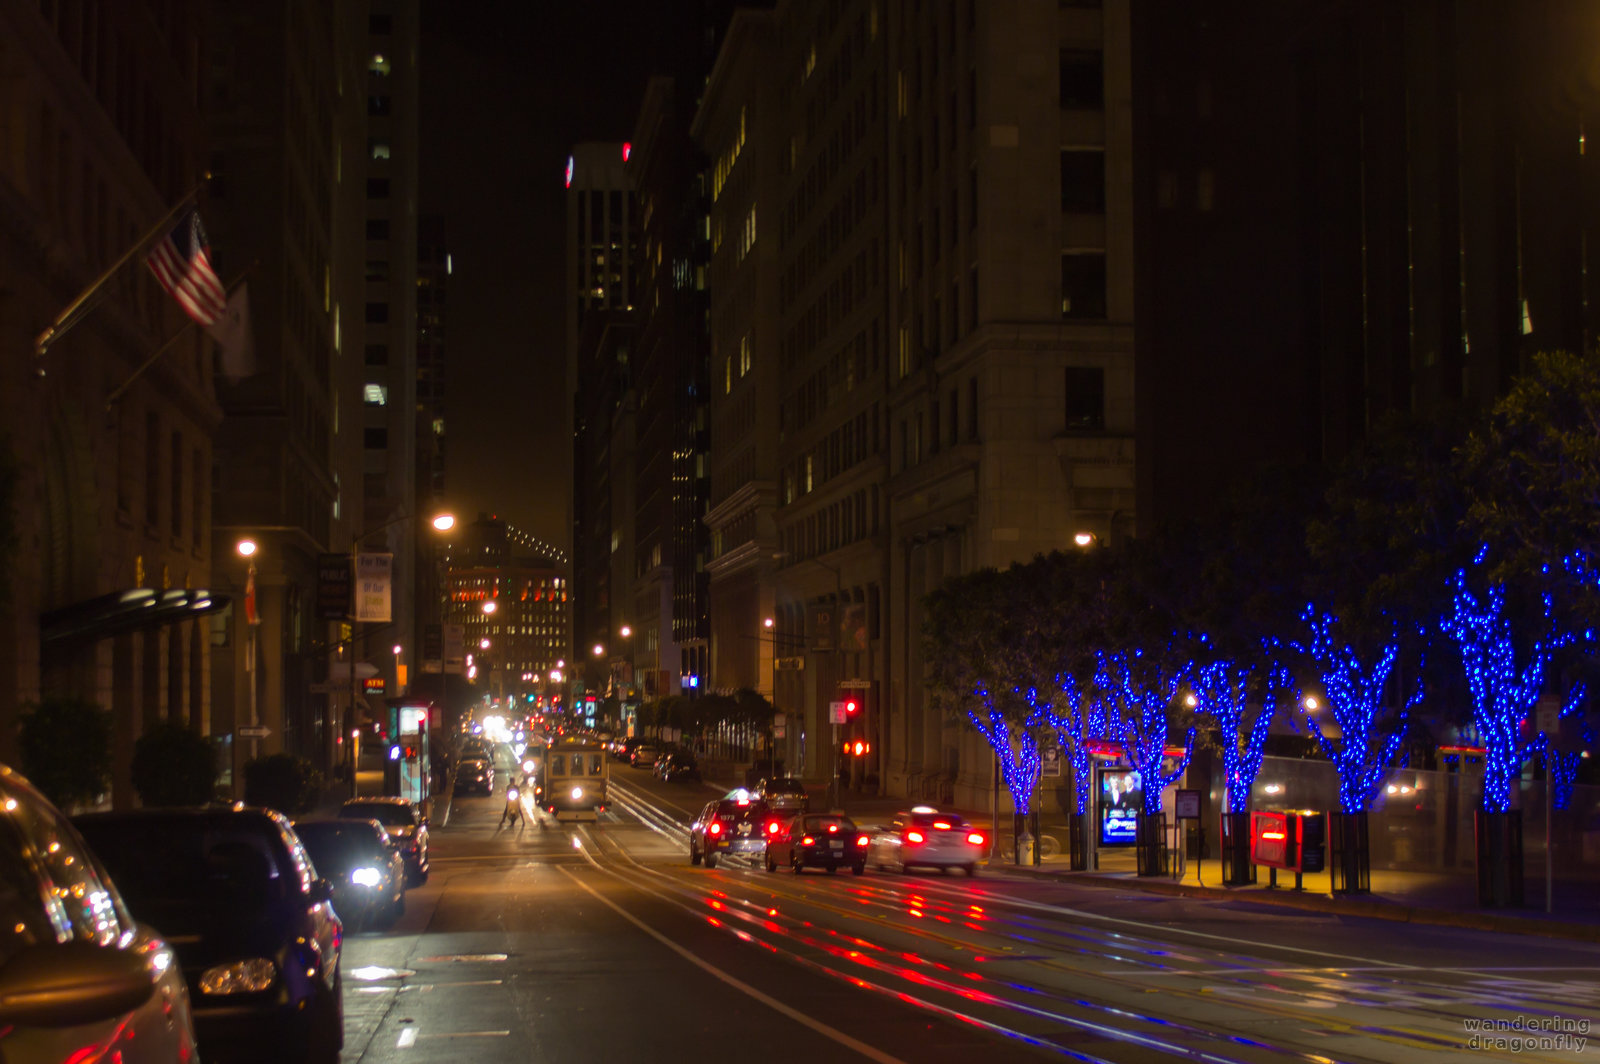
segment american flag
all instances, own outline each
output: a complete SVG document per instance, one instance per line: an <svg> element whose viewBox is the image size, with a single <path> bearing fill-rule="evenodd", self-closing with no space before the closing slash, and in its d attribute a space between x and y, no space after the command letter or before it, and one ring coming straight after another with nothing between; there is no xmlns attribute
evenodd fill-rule
<svg viewBox="0 0 1600 1064"><path fill-rule="evenodd" d="M171 294L189 316L202 325L210 326L223 314L227 302L224 289L211 264L208 244L197 210L190 210L147 256L147 264L163 288Z"/></svg>

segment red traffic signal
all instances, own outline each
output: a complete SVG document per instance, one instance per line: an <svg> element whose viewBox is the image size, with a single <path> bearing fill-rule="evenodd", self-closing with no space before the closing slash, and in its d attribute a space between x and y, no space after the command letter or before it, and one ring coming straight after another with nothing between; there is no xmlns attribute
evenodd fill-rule
<svg viewBox="0 0 1600 1064"><path fill-rule="evenodd" d="M859 710L860 704L856 698L850 698L845 701L845 711L847 719L855 716Z"/></svg>

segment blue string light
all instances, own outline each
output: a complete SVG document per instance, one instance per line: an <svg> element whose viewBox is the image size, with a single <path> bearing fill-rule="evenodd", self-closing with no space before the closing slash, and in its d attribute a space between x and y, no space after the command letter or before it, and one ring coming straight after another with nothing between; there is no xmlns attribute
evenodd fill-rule
<svg viewBox="0 0 1600 1064"><path fill-rule="evenodd" d="M1455 574L1450 612L1440 618L1439 628L1458 645L1473 706L1474 725L1485 750L1485 773L1481 808L1487 813L1503 813L1511 808L1511 785L1539 742L1522 740L1522 728L1542 692L1553 654L1572 641L1572 635L1555 630L1552 601L1548 593L1540 596L1546 631L1530 645L1524 661L1519 665L1511 618L1506 615L1505 584L1492 584L1480 598L1468 586L1465 568ZM1481 565L1486 554L1481 550L1474 562Z"/></svg>
<svg viewBox="0 0 1600 1064"><path fill-rule="evenodd" d="M1131 766L1141 776L1144 811L1148 816L1162 812L1163 788L1182 777L1192 757L1196 730L1193 726L1188 729L1180 762L1171 773L1162 773L1169 728L1168 711L1188 684L1193 667L1192 661L1171 669L1159 665L1139 649L1133 652L1097 653L1096 686L1103 695L1107 729L1124 750Z"/></svg>
<svg viewBox="0 0 1600 1064"><path fill-rule="evenodd" d="M1199 712L1214 717L1219 726L1225 774L1225 811L1230 812L1248 811L1253 784L1261 769L1265 741L1277 708L1275 693L1288 683L1286 670L1275 669L1270 672L1268 697L1249 722L1248 687L1254 669L1225 661L1215 661L1196 671L1193 691Z"/></svg>
<svg viewBox="0 0 1600 1064"><path fill-rule="evenodd" d="M1103 731L1104 719L1098 703L1092 703L1086 712L1084 700L1075 681L1070 677L1063 675L1056 678L1056 688L1062 708L1053 705L1045 709L1045 720L1056 732L1061 745L1067 749L1073 772L1075 811L1081 815L1086 812L1092 788L1092 756L1088 741Z"/></svg>
<svg viewBox="0 0 1600 1064"><path fill-rule="evenodd" d="M1014 694L1023 695L1029 706L1029 712L1021 723L1014 723L998 708L989 690L981 686L973 690L985 709L981 715L977 709L969 709L968 717L975 730L984 738L996 756L1003 780L1013 800L1015 812L1026 814L1030 812L1033 794L1043 769L1035 730L1044 718L1045 708L1038 703L1037 690L1026 691L1014 690Z"/></svg>
<svg viewBox="0 0 1600 1064"><path fill-rule="evenodd" d="M1321 680L1328 709L1340 732L1336 740L1325 734L1320 722L1307 711L1305 719L1322 752L1333 763L1339 778L1340 810L1346 813L1366 812L1377 795L1402 742L1408 711L1421 696L1421 685L1402 709L1392 711L1383 698L1398 659L1399 639L1393 636L1381 649L1376 662L1366 663L1355 649L1337 635L1338 618L1308 606L1301 616L1310 633L1306 642L1286 644L1309 658Z"/></svg>

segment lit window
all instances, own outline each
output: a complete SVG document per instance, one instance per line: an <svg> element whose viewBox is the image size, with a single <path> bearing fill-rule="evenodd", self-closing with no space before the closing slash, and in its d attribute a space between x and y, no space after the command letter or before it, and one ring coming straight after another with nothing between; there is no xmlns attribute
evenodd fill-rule
<svg viewBox="0 0 1600 1064"><path fill-rule="evenodd" d="M367 69L372 73L381 76L387 76L390 72L390 61L383 53L374 54L370 57Z"/></svg>
<svg viewBox="0 0 1600 1064"><path fill-rule="evenodd" d="M384 406L387 402L387 390L384 386L374 383L367 383L364 390L364 400L367 405L374 406Z"/></svg>
<svg viewBox="0 0 1600 1064"><path fill-rule="evenodd" d="M749 373L752 367L751 338L747 332L740 340L740 359L739 376L742 378Z"/></svg>

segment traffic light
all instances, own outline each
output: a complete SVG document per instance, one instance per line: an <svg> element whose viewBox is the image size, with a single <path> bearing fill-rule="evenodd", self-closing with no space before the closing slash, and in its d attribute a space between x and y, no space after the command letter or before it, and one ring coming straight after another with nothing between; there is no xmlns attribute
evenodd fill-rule
<svg viewBox="0 0 1600 1064"><path fill-rule="evenodd" d="M854 719L858 712L860 707L860 702L853 696L847 698L845 702L845 711L847 720Z"/></svg>

